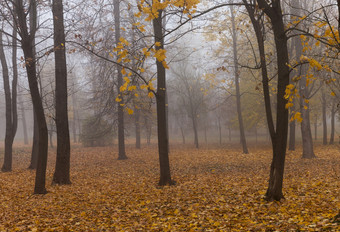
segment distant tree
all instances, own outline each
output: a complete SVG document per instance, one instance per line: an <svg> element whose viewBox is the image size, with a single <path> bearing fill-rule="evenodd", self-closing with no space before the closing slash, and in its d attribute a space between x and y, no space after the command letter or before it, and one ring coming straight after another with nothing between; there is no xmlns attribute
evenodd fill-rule
<svg viewBox="0 0 340 232"><path fill-rule="evenodd" d="M86 147L105 146L112 144L113 139L113 135L112 126L105 120L99 117L95 116L93 116L86 118L83 123L82 132L80 136L82 144Z"/></svg>
<svg viewBox="0 0 340 232"><path fill-rule="evenodd" d="M192 126L194 133L194 143L196 148L199 148L198 133L198 120L201 113L202 113L205 97L203 92L205 87L201 78L189 65L190 64L184 64L175 66L172 70L175 76L171 86L174 90L174 92L178 97L177 103L179 107L184 108L187 114L191 121Z"/></svg>

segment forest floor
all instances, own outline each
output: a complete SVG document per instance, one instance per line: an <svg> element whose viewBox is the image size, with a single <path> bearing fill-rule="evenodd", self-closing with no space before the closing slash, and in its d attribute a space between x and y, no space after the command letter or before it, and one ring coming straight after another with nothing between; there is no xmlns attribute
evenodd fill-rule
<svg viewBox="0 0 340 232"><path fill-rule="evenodd" d="M157 184L159 173L158 155L156 146L148 147L138 150L131 147L127 148L128 160L117 160L117 147L91 148L72 148L71 180L73 185L65 186L51 186L55 157L55 150L50 150L47 176L47 188L49 193L45 195L32 195L34 184L35 172L27 169L30 157L30 148L15 148L13 164L13 171L9 173L0 173L0 231L340 231L340 224L332 221L340 208L340 145L333 146L319 146L315 147L316 159L309 160L301 158L301 148L287 154L284 184L285 201L277 202L266 202L263 198L266 190L271 158L271 151L269 147L250 147L250 154L244 155L235 146L205 147L199 150L182 146L172 146L170 156L172 175L177 184L160 188ZM0 162L4 152L0 152Z"/></svg>

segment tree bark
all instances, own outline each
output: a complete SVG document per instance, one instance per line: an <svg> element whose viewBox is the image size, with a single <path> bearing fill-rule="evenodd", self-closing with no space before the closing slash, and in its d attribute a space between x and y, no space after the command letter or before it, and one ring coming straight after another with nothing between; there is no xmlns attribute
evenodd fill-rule
<svg viewBox="0 0 340 232"><path fill-rule="evenodd" d="M163 64L156 59L157 73L157 92L156 96L157 112L157 122L158 140L158 144L160 167L160 176L159 185L171 185L175 183L172 181L170 171L168 139L167 125L166 100L166 72ZM156 50L164 49L164 40L162 26L162 10L158 10L158 18L153 19L153 23L154 35L155 43L159 42L161 46L156 46Z"/></svg>
<svg viewBox="0 0 340 232"><path fill-rule="evenodd" d="M240 139L244 154L249 154L246 142L242 113L241 104L240 88L239 83L239 73L238 64L237 43L237 34L235 24L235 18L232 4L230 8L231 14L232 31L233 47L233 54L234 70L235 80L236 94L236 98L237 112L239 125L240 135Z"/></svg>
<svg viewBox="0 0 340 232"><path fill-rule="evenodd" d="M17 23L19 34L21 38L21 45L24 55L26 69L30 91L34 109L37 120L39 132L38 157L34 193L37 194L43 194L47 193L45 186L46 178L46 172L48 149L48 135L46 121L41 97L40 96L37 79L36 67L36 63L34 49L35 46L34 41L36 29L36 0L30 0L30 10L34 12L30 17L34 22L31 26L30 31L28 30L27 21L27 14L23 5L23 0L16 0L15 8L15 12L17 17Z"/></svg>
<svg viewBox="0 0 340 232"><path fill-rule="evenodd" d="M270 170L270 175L268 187L266 194L266 200L279 200L284 198L282 190L285 159L287 143L288 123L288 111L285 106L288 101L284 98L286 87L289 83L289 69L287 65L289 63L287 43L287 38L285 31L281 6L279 1L273 1L271 5L268 4L266 0L257 0L260 9L263 9L264 13L270 18L272 27L274 33L275 45L277 56L278 79L277 88L277 102L276 131L274 137L272 138L273 150L273 157Z"/></svg>
<svg viewBox="0 0 340 232"><path fill-rule="evenodd" d="M118 106L118 150L119 148L118 155L118 160L124 160L128 158L126 155L125 148L125 142L124 121L124 107L123 109L124 100L122 94L118 94L119 98L122 99L120 102L117 102ZM114 9L115 31L115 36L116 44L117 46L120 40L120 1L118 0L114 0ZM117 65L117 85L118 93L120 93L120 87L121 87L123 83L123 79L121 71L121 66Z"/></svg>
<svg viewBox="0 0 340 232"><path fill-rule="evenodd" d="M4 90L5 94L6 116L5 115L6 121L5 143L4 156L4 162L1 171L6 172L8 172L12 170L12 150L13 140L14 136L13 136L12 107L12 102L10 84L8 67L4 51L4 48L2 35L2 31L0 29L0 59L2 68L3 80Z"/></svg>
<svg viewBox="0 0 340 232"><path fill-rule="evenodd" d="M63 15L63 5L62 0L53 0L52 8L54 29L54 43L55 65L55 100L56 108L55 106L56 118L57 144L57 152L55 169L52 182L54 184L59 184L63 185L67 184L71 184L70 177L70 137L69 133L68 110L67 78L67 72L65 48L64 16Z"/></svg>
<svg viewBox="0 0 340 232"><path fill-rule="evenodd" d="M28 141L27 126L26 119L24 105L23 101L22 96L19 95L19 102L21 114L22 120L23 131L24 137L24 144L27 145L28 143Z"/></svg>
<svg viewBox="0 0 340 232"><path fill-rule="evenodd" d="M30 164L28 168L29 169L36 169L37 167L38 158L39 154L39 129L36 115L33 109L33 140L32 147Z"/></svg>

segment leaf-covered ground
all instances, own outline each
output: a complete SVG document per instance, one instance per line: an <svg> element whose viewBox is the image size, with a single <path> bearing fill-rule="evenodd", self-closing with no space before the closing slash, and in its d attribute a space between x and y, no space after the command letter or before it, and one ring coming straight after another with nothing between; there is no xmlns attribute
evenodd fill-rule
<svg viewBox="0 0 340 232"><path fill-rule="evenodd" d="M50 152L48 171L48 195L32 195L35 171L26 170L29 160L29 148L15 149L14 171L10 173L0 173L0 231L153 231L340 231L340 225L332 222L332 218L337 214L340 207L339 199L340 193L340 146L316 147L317 159L309 160L301 159L301 150L289 152L287 158L284 185L285 200L281 202L267 202L262 199L266 189L271 157L270 148L250 148L250 155L242 155L240 150L232 147L195 149L184 147L172 147L170 157L173 177L177 182L176 186L158 188L157 183L159 173L157 149L152 147L139 150L127 148L128 160L118 161L116 148L73 148L72 153L72 186L51 186L55 151Z"/></svg>

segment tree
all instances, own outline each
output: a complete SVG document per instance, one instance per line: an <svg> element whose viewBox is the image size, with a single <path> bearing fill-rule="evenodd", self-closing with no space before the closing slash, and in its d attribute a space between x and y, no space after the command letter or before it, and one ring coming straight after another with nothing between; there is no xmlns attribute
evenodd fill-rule
<svg viewBox="0 0 340 232"><path fill-rule="evenodd" d="M184 108L187 114L191 121L192 126L194 133L194 143L196 148L199 148L198 133L198 120L203 109L204 101L204 94L203 92L205 87L202 82L201 78L198 73L196 73L190 66L190 64L184 62L184 63L177 65L172 71L175 76L172 87L174 88L174 92L178 95L177 105L178 104L180 108ZM184 138L184 134L182 131L182 135Z"/></svg>
<svg viewBox="0 0 340 232"><path fill-rule="evenodd" d="M35 183L34 194L43 194L47 193L45 186L46 178L46 171L48 148L48 137L47 126L42 102L39 91L37 79L36 64L36 59L34 49L35 44L33 42L35 37L36 29L30 24L32 26L29 30L27 23L27 9L30 9L36 11L36 0L31 0L28 6L24 4L23 0L16 0L14 3L14 11L17 24L18 32L21 38L21 46L24 54L25 64L29 86L35 114L37 118L37 121L39 133L38 156L36 176ZM36 15L35 13L32 20L36 21Z"/></svg>
<svg viewBox="0 0 340 232"><path fill-rule="evenodd" d="M6 111L6 124L5 145L4 162L1 170L5 172L12 170L12 149L13 143L17 128L17 117L18 119L17 112L17 83L18 75L16 61L17 56L16 55L17 51L16 50L16 41L17 43L16 32L13 28L13 41L12 45L13 47L12 54L13 72L12 91L11 95L11 90L9 77L9 73L6 59L4 49L2 34L2 30L0 30L0 58L2 67L4 88L5 93Z"/></svg>
<svg viewBox="0 0 340 232"><path fill-rule="evenodd" d="M67 90L67 71L65 49L64 17L63 14L63 5L62 0L53 0L52 8L54 28L54 43L55 65L55 94L56 98L55 100L56 108L55 106L56 119L57 141L57 153L55 170L52 183L57 184L70 184L70 141L68 117Z"/></svg>
<svg viewBox="0 0 340 232"><path fill-rule="evenodd" d="M277 88L276 125L276 130L272 137L273 151L273 157L270 169L270 174L268 188L266 194L266 198L269 200L279 200L284 198L282 191L285 159L287 142L288 124L288 111L286 107L287 99L284 98L287 85L289 84L289 68L287 65L289 60L288 57L287 38L284 25L281 4L280 0L273 0L269 3L264 0L257 0L258 6L269 17L274 35L277 60L278 76Z"/></svg>
<svg viewBox="0 0 340 232"><path fill-rule="evenodd" d="M124 119L124 100L122 94L117 95L122 100L118 102L117 101L118 107L117 106L118 112L118 159L121 160L127 159L127 157L125 151ZM118 0L114 0L114 10L115 30L115 34L116 46L117 46L120 40L120 9L120 1ZM117 89L119 94L119 92L121 87L123 83L122 70L121 66L117 64Z"/></svg>
<svg viewBox="0 0 340 232"><path fill-rule="evenodd" d="M232 30L233 50L234 71L235 80L236 94L236 102L238 119L240 134L240 139L242 146L244 155L245 154L249 154L248 150L245 137L244 126L241 108L241 98L239 82L238 58L237 47L237 33L235 23L235 17L233 7L231 4L230 8L231 16Z"/></svg>

